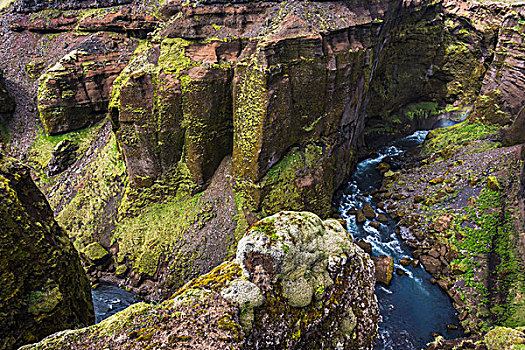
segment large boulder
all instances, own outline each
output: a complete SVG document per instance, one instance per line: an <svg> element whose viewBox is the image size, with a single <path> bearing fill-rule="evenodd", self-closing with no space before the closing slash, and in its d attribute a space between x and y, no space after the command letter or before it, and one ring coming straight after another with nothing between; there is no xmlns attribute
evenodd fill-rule
<svg viewBox="0 0 525 350"><path fill-rule="evenodd" d="M209 273L191 281L173 295L171 299L157 305L137 304L97 325L84 329L57 334L39 343L23 349L82 349L86 348L137 349L149 348L162 343L169 348L230 349L372 349L380 316L374 291L373 266L370 257L355 245L339 222L333 219L323 221L316 215L306 212L281 212L254 224L239 243L235 260L220 265Z"/></svg>
<svg viewBox="0 0 525 350"><path fill-rule="evenodd" d="M0 154L0 349L13 349L24 344L37 341L50 334L64 329L87 325L94 322L94 314L90 287L79 260L78 254L71 244L67 235L54 220L52 212L45 198L39 191L30 178L29 169L23 166L13 159Z"/></svg>

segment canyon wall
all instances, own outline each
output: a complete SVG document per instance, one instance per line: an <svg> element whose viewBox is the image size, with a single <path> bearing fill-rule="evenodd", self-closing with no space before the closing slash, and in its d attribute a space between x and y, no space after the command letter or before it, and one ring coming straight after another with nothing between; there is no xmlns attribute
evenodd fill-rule
<svg viewBox="0 0 525 350"><path fill-rule="evenodd" d="M80 262L77 251L73 247L65 231L59 227L45 198L30 178L29 169L12 158L0 154L0 301L0 349L14 349L24 344L37 341L52 333L68 328L85 326L95 322L90 287Z"/></svg>
<svg viewBox="0 0 525 350"><path fill-rule="evenodd" d="M452 1L266 2L114 2L45 3L16 1L1 17L4 39L0 46L8 88L18 104L13 117L6 123L11 135L10 152L28 162L35 171L35 179L49 199L59 222L69 231L93 281L120 281L152 299L164 297L189 279L206 272L230 256L247 228L260 218L284 210L310 210L325 218L332 215L332 195L350 173L358 157L372 147L422 127L430 127L441 111L459 118L473 109L471 116L511 126L505 136L510 142L520 135L520 100L523 6L488 2L481 4ZM62 153L58 143L66 139L76 145L61 173L49 176L48 164ZM94 264L85 248L97 241L111 254L110 260ZM104 118L107 111L111 125Z"/></svg>

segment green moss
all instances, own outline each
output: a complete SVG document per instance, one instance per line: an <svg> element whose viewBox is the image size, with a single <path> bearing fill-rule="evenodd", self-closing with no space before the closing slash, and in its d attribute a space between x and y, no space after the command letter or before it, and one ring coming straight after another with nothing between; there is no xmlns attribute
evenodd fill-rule
<svg viewBox="0 0 525 350"><path fill-rule="evenodd" d="M512 121L512 116L509 114L501 110L501 106L503 105L503 101L501 95L501 91L497 90L493 90L485 95L480 95L476 101L476 105L475 110L470 119L474 120L481 123L495 125L501 125L510 124Z"/></svg>
<svg viewBox="0 0 525 350"><path fill-rule="evenodd" d="M118 224L114 237L119 243L119 260L125 257L132 261L133 266L138 272L154 276L162 256L177 251L187 244L185 233L193 225L202 224L211 218L209 203L201 201L201 194L193 196L183 196L165 200L159 203L152 203L141 208L137 216L123 218ZM182 261L190 262L191 259L180 257ZM192 267L185 266L184 271Z"/></svg>
<svg viewBox="0 0 525 350"><path fill-rule="evenodd" d="M98 125L93 127L71 132L66 134L51 136L46 135L42 129L39 129L36 134L32 145L28 153L28 160L33 167L38 171L44 182L53 181L45 175L44 169L48 164L54 149L58 143L66 139L69 139L79 146L78 153L81 154L85 153L90 146L92 141L100 130L104 123Z"/></svg>
<svg viewBox="0 0 525 350"><path fill-rule="evenodd" d="M57 220L63 227L67 229L71 237L75 239L76 248L81 249L88 244L97 240L103 232L107 232L114 226L116 219L116 211L119 206L122 195L123 189L127 182L126 168L116 142L115 136L111 132L107 144L99 150L86 168L85 175L76 187L76 194L63 208L57 215ZM59 195L51 199L52 207L58 207L63 202Z"/></svg>
<svg viewBox="0 0 525 350"><path fill-rule="evenodd" d="M499 147L501 143L490 141L489 137L497 133L499 127L476 123L470 124L466 121L450 127L437 129L430 132L424 144L424 150L425 154L446 152L455 154L457 149L463 148L468 145L472 145L469 153L476 153Z"/></svg>
<svg viewBox="0 0 525 350"><path fill-rule="evenodd" d="M258 180L258 151L261 146L262 140L262 130L263 124L266 118L267 99L266 86L266 73L264 69L259 66L255 55L247 64L237 66L235 75L239 78L234 91L234 104L233 108L234 112L233 120L234 130L233 157L233 171L236 176L244 181L250 181L254 182Z"/></svg>
<svg viewBox="0 0 525 350"><path fill-rule="evenodd" d="M44 291L34 291L30 292L29 296L28 305L28 311L32 314L36 316L43 313L50 313L62 302L63 298L59 288L56 284L49 285L49 280Z"/></svg>
<svg viewBox="0 0 525 350"><path fill-rule="evenodd" d="M262 203L262 210L265 216L273 214L281 210L305 210L312 211L322 216L327 216L330 209L332 182L332 178L325 178L325 172L317 172L321 169L325 170L328 166L324 153L323 148L315 145L307 145L303 151L298 148L294 148L277 164L266 174L262 181L264 191L264 195ZM300 181L306 181L308 186L302 186Z"/></svg>
<svg viewBox="0 0 525 350"><path fill-rule="evenodd" d="M85 247L82 251L90 261L94 262L102 260L108 256L109 252L97 242L93 242Z"/></svg>

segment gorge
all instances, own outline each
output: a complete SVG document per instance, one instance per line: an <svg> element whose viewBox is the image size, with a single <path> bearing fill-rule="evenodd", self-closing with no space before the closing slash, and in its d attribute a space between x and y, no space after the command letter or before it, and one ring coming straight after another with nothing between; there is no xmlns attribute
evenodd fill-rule
<svg viewBox="0 0 525 350"><path fill-rule="evenodd" d="M24 164L32 179L23 190L46 198L50 208L43 216L56 227L52 235L67 235L77 252L91 286L119 285L151 304L141 302L91 327L59 333L30 348L114 348L262 348L317 348L356 349L373 347L380 318L374 290L374 264L358 240L373 225L392 226L385 243L398 242L405 255L393 256L398 270L401 258L411 258L426 280L431 273L435 291L450 311L450 299L466 332L456 343L437 337L430 348L496 348L505 342L524 343L522 307L523 285L523 174L525 50L525 3L518 1L391 0L323 1L121 0L117 1L9 0L0 3L0 152ZM367 198L340 208L338 197L353 174L357 187L368 185L356 169L357 164L392 141L433 126L440 119L466 120L458 125L432 131L423 144L400 159L391 153L381 165L373 187L354 194ZM18 318L9 307L14 290L53 295L45 276L38 285L5 283L2 271L0 320ZM12 336L8 325L2 350L40 341L55 331L87 326L94 321L89 306L83 319L37 335ZM371 218L355 226L365 202L388 221ZM5 218L34 217L32 210L20 206L19 213L5 211ZM2 165L2 179L18 179L16 173ZM1 238L12 242L14 231L4 225ZM65 299L66 291L59 287L63 299L49 305L51 314ZM6 282L13 272L2 259ZM201 326L198 315L204 314L213 322ZM19 296L21 309L28 308L28 298ZM426 333L417 348L433 340ZM32 260L25 257L20 266L30 265Z"/></svg>

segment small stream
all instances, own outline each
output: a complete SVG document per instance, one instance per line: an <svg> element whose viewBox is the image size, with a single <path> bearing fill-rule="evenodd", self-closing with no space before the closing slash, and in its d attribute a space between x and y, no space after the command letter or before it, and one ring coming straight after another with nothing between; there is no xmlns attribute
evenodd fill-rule
<svg viewBox="0 0 525 350"><path fill-rule="evenodd" d="M95 312L96 324L116 313L139 301L132 293L118 287L111 285L101 285L92 291L92 295Z"/></svg>
<svg viewBox="0 0 525 350"><path fill-rule="evenodd" d="M388 224L381 224L379 230L371 227L368 220L365 225L356 225L355 216L348 214L349 209L362 207L364 203L371 204L376 213L387 213L376 207L376 201L366 193L380 187L382 177L376 168L384 157L399 155L423 142L429 131L418 131L408 137L398 140L378 151L378 157L360 162L341 199L339 209L341 216L348 224L348 228L353 235L355 239L364 239L372 244L374 257L383 254L394 257L395 269L403 269L406 274L401 276L394 273L391 287L376 286L376 291L383 320L379 327L379 338L375 349L415 350L425 348L427 343L433 341L432 332L438 332L446 338L456 338L462 336L461 330L451 330L447 329L448 324L458 324L456 313L447 295L436 285L432 285L428 280L432 277L420 265L415 268L411 266L405 267L398 263L400 258L411 258L411 250L402 244L401 238L394 232L397 228L396 222L389 218ZM451 126L454 122L440 121L438 127Z"/></svg>

